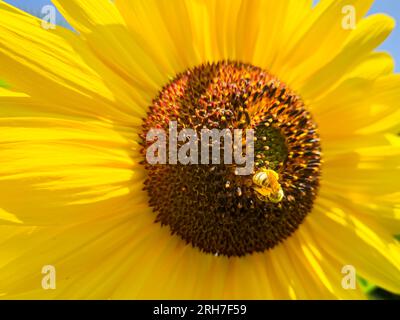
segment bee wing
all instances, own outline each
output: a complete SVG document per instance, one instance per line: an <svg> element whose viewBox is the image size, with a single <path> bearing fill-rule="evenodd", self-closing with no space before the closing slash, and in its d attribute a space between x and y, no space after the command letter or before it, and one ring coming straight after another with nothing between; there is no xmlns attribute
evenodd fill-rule
<svg viewBox="0 0 400 320"><path fill-rule="evenodd" d="M261 195L265 197L268 197L271 193L271 189L269 188L259 187L255 187L254 190Z"/></svg>

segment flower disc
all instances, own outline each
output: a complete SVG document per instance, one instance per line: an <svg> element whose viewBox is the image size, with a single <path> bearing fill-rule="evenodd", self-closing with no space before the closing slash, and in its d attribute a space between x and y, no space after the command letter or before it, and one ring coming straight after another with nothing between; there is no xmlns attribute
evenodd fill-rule
<svg viewBox="0 0 400 320"><path fill-rule="evenodd" d="M143 154L150 145L145 139L147 132L153 128L164 129L167 133L171 121L177 121L178 131L184 128L194 129L199 135L202 129L254 129L254 170L251 175L243 176L235 174L239 165L222 163L205 165L161 164L151 165L144 162L148 175L145 186L149 196L149 204L157 214L156 222L169 226L172 232L202 251L216 255L241 256L270 249L291 235L299 226L312 208L319 184L321 153L320 143L317 127L300 97L279 80L260 68L244 63L223 61L218 63L202 65L180 74L160 91L149 111L143 127Z"/></svg>

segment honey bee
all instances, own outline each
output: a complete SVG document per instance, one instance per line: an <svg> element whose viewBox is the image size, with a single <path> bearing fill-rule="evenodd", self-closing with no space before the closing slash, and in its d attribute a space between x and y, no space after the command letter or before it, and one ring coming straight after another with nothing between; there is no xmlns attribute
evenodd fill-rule
<svg viewBox="0 0 400 320"><path fill-rule="evenodd" d="M283 190L279 182L279 175L274 171L270 169L263 168L254 174L253 179L253 183L257 186L253 187L256 192L257 196L261 201L266 202L278 203L282 201L284 194Z"/></svg>

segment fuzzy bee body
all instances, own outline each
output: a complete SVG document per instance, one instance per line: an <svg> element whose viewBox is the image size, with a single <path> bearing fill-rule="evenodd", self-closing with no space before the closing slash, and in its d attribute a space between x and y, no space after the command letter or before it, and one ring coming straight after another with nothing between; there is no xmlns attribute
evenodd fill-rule
<svg viewBox="0 0 400 320"><path fill-rule="evenodd" d="M278 203L282 201L284 194L283 190L279 182L279 175L274 171L266 168L262 168L261 170L254 174L253 179L253 183L257 186L253 187L256 192L257 196L261 201L266 202Z"/></svg>

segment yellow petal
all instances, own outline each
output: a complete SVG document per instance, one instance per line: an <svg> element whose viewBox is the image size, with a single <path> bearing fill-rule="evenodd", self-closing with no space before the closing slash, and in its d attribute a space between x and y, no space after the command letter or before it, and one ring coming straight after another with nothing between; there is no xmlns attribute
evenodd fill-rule
<svg viewBox="0 0 400 320"><path fill-rule="evenodd" d="M372 52L360 60L359 64L355 66L353 70L344 76L348 79L355 78L360 78L374 80L382 76L391 75L394 71L395 67L395 63L393 57L389 53L381 52Z"/></svg>
<svg viewBox="0 0 400 320"><path fill-rule="evenodd" d="M315 233L309 222L312 218L311 214L288 242L288 246L291 250L292 254L296 257L298 261L295 265L304 269L300 275L306 274L306 270L311 270L310 277L315 284L314 286L320 290L310 297L313 299L323 297L338 299L365 299L365 296L358 286L355 290L347 290L342 287L342 281L343 275L341 271L343 267L343 263L332 255L329 251L319 244L319 239L315 237ZM305 282L303 287L307 288L307 282Z"/></svg>
<svg viewBox="0 0 400 320"><path fill-rule="evenodd" d="M270 69L274 65L274 61L289 44L293 33L306 15L311 11L312 0L259 1L226 0L216 1L208 0L204 1L156 0L131 2L126 0L117 0L116 4L131 32L155 60L168 69L168 75L172 76L188 68L202 63L223 60L237 60L254 64Z"/></svg>
<svg viewBox="0 0 400 320"><path fill-rule="evenodd" d="M304 80L303 85L295 85L299 90L305 100L309 100L312 96L314 98L320 94L322 94L337 82L348 71L387 38L387 37L395 27L395 23L393 19L382 14L377 14L362 20L351 34L343 48L335 58L319 70L309 78Z"/></svg>
<svg viewBox="0 0 400 320"><path fill-rule="evenodd" d="M344 28L342 22L345 17L343 10L346 6L350 6L354 8L356 17L355 18L358 25L371 6L374 0L329 0L325 1L321 1L313 10L309 12L293 32L291 32L291 37L284 51L278 57L278 63L284 64L279 74L285 81L290 83L293 88L297 89L301 87L301 83L317 72L340 54L347 40L355 31ZM353 61L348 61L349 64Z"/></svg>
<svg viewBox="0 0 400 320"><path fill-rule="evenodd" d="M54 0L53 2L70 24L80 33L94 53L102 62L108 66L122 78L148 93L153 98L161 87L165 84L168 78L161 66L158 66L143 49L133 36L129 34L126 24L114 3L108 0L100 0L96 1L84 0Z"/></svg>
<svg viewBox="0 0 400 320"><path fill-rule="evenodd" d="M136 142L128 140L121 134L104 125L73 120L62 120L54 118L0 118L0 139L2 143L0 149L1 160L0 179L0 201L2 209L27 224L35 225L52 224L69 224L111 214L117 214L129 205L143 201L142 186L143 173L138 163L141 159Z"/></svg>
<svg viewBox="0 0 400 320"><path fill-rule="evenodd" d="M398 181L400 173L398 169L400 161L400 151L398 147L389 145L366 147L357 149L356 144L353 151L334 154L325 156L323 174L321 181L325 185L347 194L357 193L364 194L366 198L371 197L377 197L398 191Z"/></svg>
<svg viewBox="0 0 400 320"><path fill-rule="evenodd" d="M372 134L386 131L400 126L400 113L399 109L400 93L400 76L392 74L373 80L358 78L354 78L346 80L342 84L320 99L316 99L312 104L312 108L316 121L319 125L320 134L322 139L330 143L337 139L354 136L354 134ZM337 119L337 121L332 121L332 119Z"/></svg>
<svg viewBox="0 0 400 320"><path fill-rule="evenodd" d="M111 216L86 223L72 226L48 227L8 227L0 226L0 293L7 298L47 299L62 298L66 299L95 297L104 299L109 297L115 288L117 283L124 278L117 278L118 264L126 261L134 251L138 244L141 224L134 221L141 215L149 214L144 207L136 206L136 212L126 210L123 215ZM43 277L42 267L50 264L56 268L56 290L43 290L41 285Z"/></svg>
<svg viewBox="0 0 400 320"><path fill-rule="evenodd" d="M11 7L3 2L0 2L0 42L3 46L0 50L0 74L10 85L13 90L25 93L31 97L31 103L36 102L42 104L42 109L47 111L113 120L121 123L138 124L143 116L149 100L144 100L143 94L133 87L126 84L100 61L90 50L85 42L74 32L58 27L54 30L46 30L42 28L40 20Z"/></svg>
<svg viewBox="0 0 400 320"><path fill-rule="evenodd" d="M338 206L332 207L325 207L317 204L315 213L311 216L309 220L315 236L321 247L328 251L344 265L351 265L355 267L358 275L390 291L400 293L400 244L386 231L377 224L372 224L368 225L359 218L353 215L349 209L344 210Z"/></svg>

